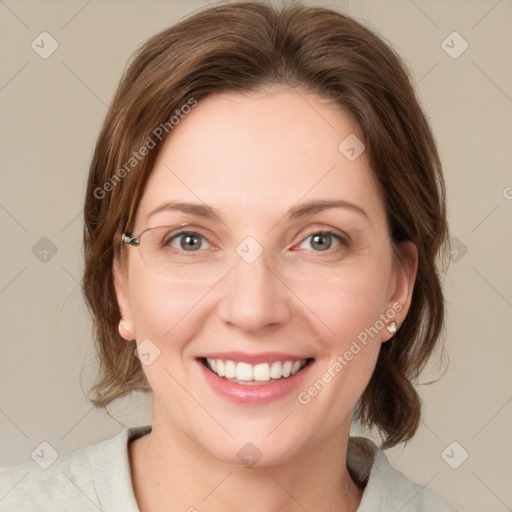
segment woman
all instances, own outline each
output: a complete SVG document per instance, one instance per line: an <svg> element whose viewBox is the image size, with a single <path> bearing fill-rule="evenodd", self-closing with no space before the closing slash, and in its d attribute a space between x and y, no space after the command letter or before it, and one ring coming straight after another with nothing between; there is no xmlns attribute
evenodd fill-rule
<svg viewBox="0 0 512 512"><path fill-rule="evenodd" d="M152 426L126 428L116 438L64 455L45 470L22 464L3 473L1 510L114 510L152 512L175 510L454 511L440 496L393 469L382 451L369 439L349 436L353 419L382 433L384 449L409 440L418 428L421 411L420 398L412 385L437 345L443 325L444 305L436 259L448 238L443 177L434 139L400 59L383 41L355 21L332 10L293 4L280 8L251 2L219 5L197 13L148 40L135 55L116 92L94 151L85 203L85 296L93 316L102 372L93 403L100 408L136 389L153 392Z"/></svg>

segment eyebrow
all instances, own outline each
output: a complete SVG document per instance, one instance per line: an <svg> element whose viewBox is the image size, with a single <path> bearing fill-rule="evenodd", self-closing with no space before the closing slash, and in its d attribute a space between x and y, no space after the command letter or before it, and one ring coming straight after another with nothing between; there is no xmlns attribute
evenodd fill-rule
<svg viewBox="0 0 512 512"><path fill-rule="evenodd" d="M369 221L369 217L367 213L364 209L357 205L344 200L318 200L305 203L293 207L283 216L288 219L297 219L317 213L327 209L338 208L344 208L355 212L363 216ZM152 216L162 211L179 211L191 214L212 220L217 219L221 220L215 209L205 204L171 201L161 205L148 214L148 219Z"/></svg>

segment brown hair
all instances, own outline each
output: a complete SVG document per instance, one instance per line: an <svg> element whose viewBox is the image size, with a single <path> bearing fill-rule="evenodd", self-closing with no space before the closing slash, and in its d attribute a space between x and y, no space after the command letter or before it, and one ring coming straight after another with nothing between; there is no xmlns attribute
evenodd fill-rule
<svg viewBox="0 0 512 512"><path fill-rule="evenodd" d="M100 379L92 388L97 396L90 401L99 408L135 390L150 391L139 361L133 354L134 345L123 340L118 333L120 315L114 288L112 264L120 248L120 234L129 228L160 147L172 128L169 120L188 104L212 93L255 91L272 84L298 87L334 101L354 117L360 127L371 167L383 192L389 222L392 232L391 243L397 264L408 264L400 242L412 241L418 249L418 269L410 310L395 336L381 347L376 368L356 407L355 418L368 427L376 427L384 437L383 449L407 441L417 430L421 414L421 401L413 385L441 338L445 307L437 259L448 238L443 176L434 138L401 59L382 39L351 18L333 10L293 2L279 7L262 2L242 2L217 5L197 12L151 38L138 49L122 78L99 136L91 164L85 202L84 249L85 254L84 295L92 315L100 365ZM139 149L147 145L150 138L155 145L140 159ZM158 126L167 128L159 139L154 135Z"/></svg>

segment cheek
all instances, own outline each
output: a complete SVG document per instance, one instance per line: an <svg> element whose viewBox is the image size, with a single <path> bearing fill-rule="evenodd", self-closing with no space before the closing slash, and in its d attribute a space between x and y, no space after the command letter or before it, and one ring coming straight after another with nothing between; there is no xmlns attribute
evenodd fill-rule
<svg viewBox="0 0 512 512"><path fill-rule="evenodd" d="M133 291L131 297L131 305L135 328L135 336L138 342L147 338L152 339L162 352L176 351L181 349L187 339L191 338L195 323L189 321L200 306L200 301L205 292L205 285L186 281L175 280L166 282L153 276L134 272L129 288Z"/></svg>
<svg viewBox="0 0 512 512"><path fill-rule="evenodd" d="M141 273L137 276L134 271L131 285L133 292L131 300L136 339L139 346L139 352L143 370L157 400L164 404L186 403L188 398L180 384L187 381L187 362L191 346L190 341L197 337L200 326L201 300L205 293L205 286L187 282L164 282L160 279ZM185 425L189 420L187 416L187 407L174 409L173 415L175 420ZM144 364L144 352L151 353L149 363Z"/></svg>
<svg viewBox="0 0 512 512"><path fill-rule="evenodd" d="M317 367L301 388L297 401L304 407L303 414L317 415L323 422L318 431L318 435L325 435L351 417L354 407L367 385L373 373L381 345L381 331L383 326L379 317L383 310L385 291L384 282L378 273L370 273L366 276L351 280L321 282L318 289L305 300L308 304L315 304L312 308L319 319L318 325L322 326L317 331L319 347Z"/></svg>
<svg viewBox="0 0 512 512"><path fill-rule="evenodd" d="M379 315L385 312L389 275L387 268L380 260L376 260L374 264L368 266L363 273L337 276L333 274L322 277L317 276L313 281L307 277L301 281L297 281L294 289L303 302L310 308L322 334L322 338L331 349L335 346L341 350L354 339L377 324L378 330L382 330L383 325L379 321Z"/></svg>
<svg viewBox="0 0 512 512"><path fill-rule="evenodd" d="M316 281L313 288L310 280L304 280L300 288L305 303L314 311L317 339L319 343L318 362L317 368L302 388L298 402L320 412L325 421L325 429L330 428L348 415L364 390L370 379L376 364L381 345L381 333L384 325L380 317L385 311L389 275L385 255L368 266L365 273L349 276L345 275Z"/></svg>

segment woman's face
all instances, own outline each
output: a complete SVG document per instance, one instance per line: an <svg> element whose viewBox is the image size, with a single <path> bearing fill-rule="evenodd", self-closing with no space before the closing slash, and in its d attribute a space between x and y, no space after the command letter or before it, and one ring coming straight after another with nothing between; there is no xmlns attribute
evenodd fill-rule
<svg viewBox="0 0 512 512"><path fill-rule="evenodd" d="M143 234L139 248L126 246L127 265L115 266L117 295L123 318L120 331L125 340L137 339L143 369L154 392L153 427L177 435L222 461L239 464L262 457L258 464L274 465L348 437L354 406L372 376L381 344L391 337L385 327L394 319L400 326L409 306L416 269L408 273L394 270L384 203L375 185L356 124L343 111L316 95L275 88L256 94L216 94L203 99L175 127L160 152L138 208L133 235L154 226L170 226L169 233L157 229ZM177 202L196 205L177 209Z"/></svg>

